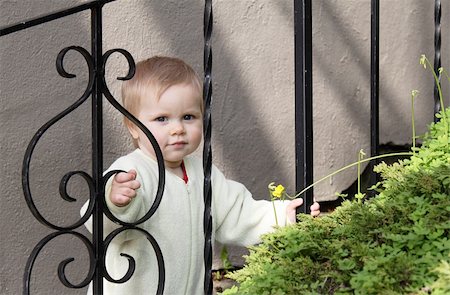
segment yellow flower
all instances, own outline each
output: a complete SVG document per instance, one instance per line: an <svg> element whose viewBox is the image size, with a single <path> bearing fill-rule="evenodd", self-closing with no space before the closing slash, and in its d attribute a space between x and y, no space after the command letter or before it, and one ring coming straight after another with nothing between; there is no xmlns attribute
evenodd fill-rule
<svg viewBox="0 0 450 295"><path fill-rule="evenodd" d="M278 226L278 222L277 213L275 208L275 204L273 201L276 199L282 199L283 195L285 194L289 197L290 196L285 193L285 190L284 186L280 184L276 186L274 182L273 182L268 185L268 188L271 196L272 206L273 204L274 213L276 224L276 226Z"/></svg>
<svg viewBox="0 0 450 295"><path fill-rule="evenodd" d="M274 190L272 192L272 196L274 196L276 198L280 198L282 197L284 192L285 192L285 190L284 186L280 184L281 185L276 186Z"/></svg>

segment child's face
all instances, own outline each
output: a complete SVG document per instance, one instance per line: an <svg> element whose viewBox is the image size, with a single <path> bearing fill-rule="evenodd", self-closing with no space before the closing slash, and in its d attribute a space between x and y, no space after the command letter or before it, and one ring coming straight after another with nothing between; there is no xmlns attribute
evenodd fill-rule
<svg viewBox="0 0 450 295"><path fill-rule="evenodd" d="M171 168L175 168L179 167L184 157L195 151L201 142L203 126L200 95L190 84L178 84L170 87L164 92L158 100L150 87L144 91L137 117L152 133L160 146L164 159L166 167ZM137 140L139 148L145 153L155 158L155 152L150 142L142 131L137 127L133 125L129 129L134 139Z"/></svg>

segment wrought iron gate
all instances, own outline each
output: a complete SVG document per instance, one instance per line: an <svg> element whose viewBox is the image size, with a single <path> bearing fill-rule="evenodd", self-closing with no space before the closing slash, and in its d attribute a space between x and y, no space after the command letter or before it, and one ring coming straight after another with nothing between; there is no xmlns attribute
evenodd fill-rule
<svg viewBox="0 0 450 295"><path fill-rule="evenodd" d="M116 53L123 55L128 62L129 68L127 76L117 78L123 80L131 79L135 71L135 63L130 53L123 49L112 49L103 53L102 42L102 10L104 5L117 0L97 0L0 29L0 36L6 35L87 10L91 11L91 52L79 46L70 46L61 50L57 57L56 63L57 71L62 77L71 78L76 76L64 70L64 58L69 51L75 51L82 55L88 66L89 75L88 84L81 98L41 127L32 138L25 153L22 169L22 182L23 192L30 210L37 220L55 231L42 239L34 248L27 262L23 280L23 294L30 294L30 284L33 266L37 257L46 244L60 235L72 235L81 240L89 251L90 265L86 278L80 284L72 284L65 274L65 267L75 259L70 258L60 262L58 269L58 277L67 288L83 288L93 281L93 294L103 294L103 279L117 283L123 283L130 279L135 269L135 259L124 253L129 262L128 272L121 279L112 279L105 266L105 253L112 239L125 230L136 230L144 234L154 249L158 264L158 283L157 294L164 294L165 270L163 255L153 235L137 226L152 217L158 207L164 191L165 177L164 161L159 147L154 137L143 124L119 104L108 89L105 79L105 68L109 57ZM34 149L42 136L50 127L87 101L91 96L92 118L92 154L93 158L92 175L82 171L70 171L61 179L59 191L62 198L70 202L75 201L67 192L67 184L74 175L82 177L89 187L89 204L86 212L77 222L68 226L60 226L49 221L40 213L34 203L29 181L30 164ZM119 220L109 211L104 199L104 186L109 178L120 171L116 170L103 175L103 96L112 105L142 130L147 136L155 149L158 165L159 177L158 189L153 203L147 214L137 221L130 223ZM204 52L204 96L205 102L204 133L204 200L205 204L204 221L205 243L204 251L205 263L205 294L212 294L211 268L212 258L211 234L212 228L211 205L211 114L212 80L211 76L212 60L211 42L212 26L212 1L206 0L204 14L204 35L205 39ZM122 226L112 232L103 241L103 215ZM85 236L73 230L82 226L92 216L93 229L92 242Z"/></svg>

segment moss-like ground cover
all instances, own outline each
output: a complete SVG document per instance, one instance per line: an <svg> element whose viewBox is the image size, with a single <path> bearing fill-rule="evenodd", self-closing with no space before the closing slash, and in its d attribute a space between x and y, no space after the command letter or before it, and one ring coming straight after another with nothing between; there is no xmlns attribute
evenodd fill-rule
<svg viewBox="0 0 450 295"><path fill-rule="evenodd" d="M301 214L298 224L279 229L275 232L264 236L261 244L251 249L244 268L229 275L241 285L227 290L223 294L376 294L450 294L450 139L448 135L450 112L449 108L439 114L440 122L431 124L420 148L413 148L411 157L391 165L381 164L376 167L376 171L381 174L382 180L377 187L377 195L369 200L359 198L344 201L342 205L330 214L317 218Z"/></svg>

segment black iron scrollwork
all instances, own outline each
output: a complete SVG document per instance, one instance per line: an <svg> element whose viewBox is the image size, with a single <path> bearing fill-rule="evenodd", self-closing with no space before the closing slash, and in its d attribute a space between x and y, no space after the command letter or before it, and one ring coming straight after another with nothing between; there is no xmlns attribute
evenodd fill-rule
<svg viewBox="0 0 450 295"><path fill-rule="evenodd" d="M84 58L87 64L89 72L88 84L82 96L74 103L42 126L35 134L29 144L25 153L22 168L22 186L27 205L32 213L38 221L50 228L58 231L48 235L39 242L34 248L27 262L24 278L24 294L30 294L30 280L33 266L38 255L44 246L50 241L61 235L70 235L79 238L84 244L88 251L90 259L90 264L89 271L86 278L80 284L73 284L66 278L65 271L65 267L75 258L68 258L60 263L58 269L58 276L61 282L66 286L72 288L81 288L87 286L94 276L95 268L95 257L92 244L85 236L72 230L81 226L87 221L92 213L95 200L94 185L92 177L85 172L81 171L73 171L66 173L60 181L59 190L61 198L69 202L77 201L67 193L67 186L72 176L77 175L82 177L88 185L89 191L89 205L85 214L77 221L71 225L67 226L59 226L50 222L42 215L34 204L29 181L31 159L35 148L42 135L52 126L61 119L73 111L85 102L92 92L94 81L94 67L92 58L88 51L83 48L76 46L70 46L61 50L56 59L56 67L59 74L64 77L69 78L77 77L73 74L69 73L64 69L63 62L65 55L72 50L81 54Z"/></svg>
<svg viewBox="0 0 450 295"><path fill-rule="evenodd" d="M74 261L74 258L69 258L61 262L58 267L58 276L60 280L66 287L73 288L82 288L88 285L93 278L95 269L94 266L95 257L93 248L91 242L83 235L77 232L73 231L58 231L60 232L55 232L48 235L37 244L33 250L27 262L25 269L24 285L23 288L24 294L30 294L30 283L32 271L35 262L40 252L47 243L59 236L64 235L71 235L76 237L82 241L88 250L89 256L91 262L90 267L88 273L86 277L81 283L77 284L72 284L66 277L65 272L65 268L70 262Z"/></svg>
<svg viewBox="0 0 450 295"><path fill-rule="evenodd" d="M95 203L99 201L103 203L104 214L112 220L122 226L109 234L103 243L105 250L117 235L126 230L135 230L143 233L153 248L157 259L159 272L157 294L163 294L165 278L165 267L162 252L157 242L151 234L137 226L150 218L156 211L161 201L164 189L165 175L163 156L156 140L148 129L137 119L119 104L108 89L104 76L106 63L110 55L117 52L125 56L129 64L128 74L124 77L119 77L118 80L124 80L131 79L135 72L135 64L131 54L122 49L113 49L106 52L103 57L103 65L100 71L96 70L91 54L82 47L70 46L61 50L56 59L56 69L61 76L67 78L73 78L77 76L68 72L64 68L64 58L68 52L72 50L81 54L87 63L89 74L88 84L83 94L77 101L39 128L28 145L23 161L22 174L22 183L24 195L30 210L39 222L57 231L42 239L34 248L27 262L24 278L24 294L30 294L30 280L33 267L39 253L48 242L62 235L71 235L80 239L85 245L89 254L90 264L89 271L85 279L80 283L74 284L69 281L65 274L65 267L75 259L73 258L66 259L59 264L58 271L58 276L63 285L70 288L81 288L87 286L93 279L95 275L101 275L108 280L115 283L123 283L129 280L135 271L135 258L123 253L119 254L129 259L129 269L122 279L113 279L105 268L101 274L95 272L96 265L100 260L105 266L105 257L96 257L93 244L83 235L72 230L81 226L88 221L89 217L93 214ZM84 179L89 189L89 198L87 210L79 220L68 226L59 226L48 221L39 211L33 201L29 180L31 159L35 148L42 135L57 122L83 104L93 92L96 75L101 75L102 93L112 105L141 129L149 139L155 150L159 171L158 187L155 199L148 212L140 219L132 223L124 222L113 215L106 205L104 197L104 188L109 178L120 171L112 171L101 177L102 196L101 200L96 199L94 180L89 174L83 171L71 171L65 174L60 181L59 192L61 198L69 202L76 202L75 198L69 195L67 188L70 179L76 175Z"/></svg>
<svg viewBox="0 0 450 295"><path fill-rule="evenodd" d="M156 211L162 199L164 189L165 177L165 172L163 156L159 146L156 140L150 131L133 115L124 108L117 101L106 86L105 78L103 75L104 90L104 94L107 100L118 110L144 132L151 143L154 149L158 165L158 187L154 201L148 212L140 219L132 223L127 223L116 218L105 205L105 214L113 221L122 225L131 226L140 224L149 219ZM129 79L134 75L135 69L135 63L130 53L122 49L111 49L104 54L103 61L103 69L105 69L106 62L111 55L116 52L125 56L129 64L129 71L126 77L118 77L118 80L124 80ZM105 184L112 175L118 172L111 171L103 177Z"/></svg>
<svg viewBox="0 0 450 295"><path fill-rule="evenodd" d="M94 196L93 184L93 180L87 173L79 171L70 172L63 177L60 186L60 193L62 198L67 201L72 201L76 200L68 196L65 186L66 186L71 176L78 174L85 180L88 185L90 194L90 205L87 211L81 219L73 224L65 227L58 226L50 222L44 218L34 204L31 192L29 179L31 158L34 150L38 142L44 133L53 125L61 119L73 111L86 101L92 91L94 80L94 68L91 55L83 48L76 46L70 46L61 50L57 57L56 66L58 73L62 76L68 78L73 78L76 76L67 72L66 72L63 66L63 61L64 57L68 51L73 50L79 52L84 58L88 66L89 74L89 78L87 87L82 96L74 103L45 124L35 133L26 150L24 157L22 169L22 186L27 205L32 213L39 222L55 230L72 230L84 224L92 213L95 195Z"/></svg>
<svg viewBox="0 0 450 295"><path fill-rule="evenodd" d="M110 243L117 235L126 230L136 230L144 234L153 247L157 259L159 276L158 281L157 294L162 294L164 289L165 275L165 267L162 252L157 242L152 235L145 230L136 226L150 218L156 211L162 199L165 181L165 173L164 160L159 145L151 132L133 115L124 108L114 97L109 90L105 78L105 74L102 78L103 86L103 93L108 101L119 111L143 131L153 146L157 160L158 166L158 186L155 198L152 205L148 211L143 217L136 221L131 223L122 221L112 214L106 204L106 201L103 197L104 207L104 214L111 220L123 226L115 230L108 235L104 242L105 249L107 249ZM117 80L127 80L133 78L135 71L135 63L130 53L123 49L111 49L103 55L103 67L102 72L105 73L106 62L113 53L120 53L125 57L129 65L129 69L128 74L124 77L118 77ZM104 277L110 282L119 283L124 283L130 279L134 272L135 266L135 259L128 254L122 253L120 255L126 257L129 262L129 268L126 274L120 279L113 279L105 269ZM120 172L126 172L119 170L114 170L107 173L103 176L103 191L102 195L106 198L104 193L106 184L109 178Z"/></svg>
<svg viewBox="0 0 450 295"><path fill-rule="evenodd" d="M165 267L162 252L157 242L152 235L143 229L138 227L132 226L125 226L115 230L108 235L105 240L105 249L107 249L112 240L118 235L122 232L126 230L135 230L140 232L144 234L147 239L151 244L154 250L157 259L158 269L158 284L156 294L163 294L165 279ZM134 258L127 254L122 253L119 255L126 257L129 262L129 268L126 274L120 279L115 279L110 276L106 269L104 275L107 280L111 282L118 283L123 283L129 280L132 276L134 272L135 268L135 262Z"/></svg>

